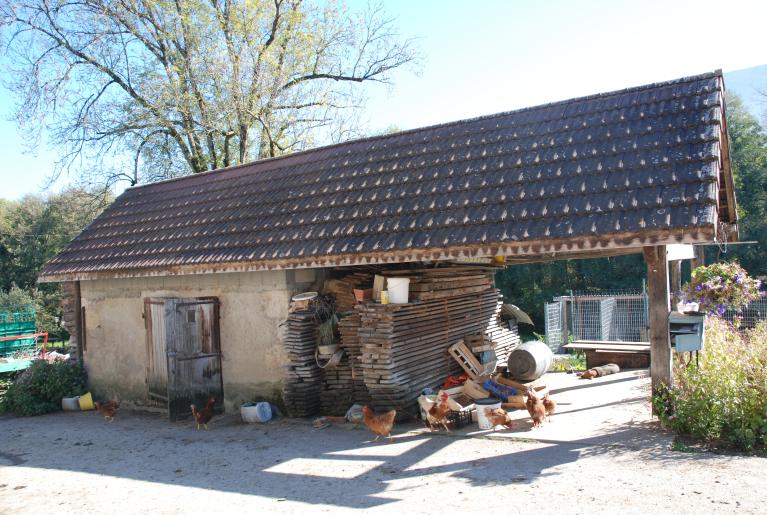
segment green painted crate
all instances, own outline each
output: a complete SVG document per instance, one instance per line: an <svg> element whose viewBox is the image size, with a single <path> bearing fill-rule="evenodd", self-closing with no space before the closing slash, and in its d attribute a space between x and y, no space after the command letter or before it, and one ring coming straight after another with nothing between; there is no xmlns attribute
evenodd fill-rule
<svg viewBox="0 0 767 515"><path fill-rule="evenodd" d="M6 307L0 307L0 338L25 335L36 333L36 315L34 309L30 306L10 306ZM34 349L36 342L36 338L26 338L24 339L0 341L0 356L9 356L19 352Z"/></svg>

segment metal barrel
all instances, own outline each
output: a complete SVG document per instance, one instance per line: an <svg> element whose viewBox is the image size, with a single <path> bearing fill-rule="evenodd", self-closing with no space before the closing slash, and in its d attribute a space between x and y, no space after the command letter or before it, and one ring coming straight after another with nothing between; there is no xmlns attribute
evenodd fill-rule
<svg viewBox="0 0 767 515"><path fill-rule="evenodd" d="M510 355L508 359L508 370L515 379L523 381L533 381L544 375L549 368L553 359L553 353L545 343L538 341L529 341L519 345Z"/></svg>

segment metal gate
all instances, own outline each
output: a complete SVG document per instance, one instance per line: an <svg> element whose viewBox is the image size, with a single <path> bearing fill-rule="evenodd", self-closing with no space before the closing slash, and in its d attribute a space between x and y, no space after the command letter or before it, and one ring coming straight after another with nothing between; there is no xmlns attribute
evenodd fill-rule
<svg viewBox="0 0 767 515"><path fill-rule="evenodd" d="M150 397L165 404L171 421L189 417L191 413L190 404L204 406L210 396L216 399L217 412L223 411L223 383L221 369L221 355L219 329L219 304L217 298L201 298L183 299L145 299L145 316L147 320L147 339L150 355L147 379ZM163 375L161 358L164 354L165 360L165 371ZM160 304L163 309L158 313Z"/></svg>

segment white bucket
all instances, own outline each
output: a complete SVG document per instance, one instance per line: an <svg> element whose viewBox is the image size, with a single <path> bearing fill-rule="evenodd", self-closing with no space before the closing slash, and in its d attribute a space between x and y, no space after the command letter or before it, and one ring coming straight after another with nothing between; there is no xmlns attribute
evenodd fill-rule
<svg viewBox="0 0 767 515"><path fill-rule="evenodd" d="M79 397L63 397L62 400L62 411L80 411L79 401Z"/></svg>
<svg viewBox="0 0 767 515"><path fill-rule="evenodd" d="M269 421L272 417L272 412L270 404L267 402L261 402L257 403L242 404L240 409L242 420L247 423L264 423Z"/></svg>
<svg viewBox="0 0 767 515"><path fill-rule="evenodd" d="M501 400L494 398L488 398L484 399L479 399L475 401L477 416L477 421L479 429L486 430L492 430L494 427L488 419L485 410L489 408L491 410L501 407Z"/></svg>
<svg viewBox="0 0 767 515"><path fill-rule="evenodd" d="M404 304L408 303L409 291L409 278L403 278L389 277L387 280L387 286L389 301L392 304Z"/></svg>

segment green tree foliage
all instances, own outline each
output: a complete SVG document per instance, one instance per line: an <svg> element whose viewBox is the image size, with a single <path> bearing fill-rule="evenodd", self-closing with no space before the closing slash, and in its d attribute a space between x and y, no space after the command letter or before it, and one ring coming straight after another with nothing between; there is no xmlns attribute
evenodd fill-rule
<svg viewBox="0 0 767 515"><path fill-rule="evenodd" d="M767 276L767 260L764 255L767 250L767 133L736 95L729 95L727 105L727 120L731 146L731 158L736 184L736 191L740 220L740 239L744 241L755 240L758 244L730 246L725 253L719 248L712 249L712 258L738 260L751 276Z"/></svg>
<svg viewBox="0 0 767 515"><path fill-rule="evenodd" d="M543 312L544 303L551 302L552 297L566 294L570 291L597 291L605 289L641 289L643 279L647 276L642 254L633 255L587 260L567 260L511 266L496 275L496 286L501 289L506 301L516 304L530 315L536 325L537 330L542 331L544 327Z"/></svg>
<svg viewBox="0 0 767 515"><path fill-rule="evenodd" d="M16 117L20 126L34 131L45 125L54 142L64 149L66 164L83 156L100 180L140 182L211 170L289 151L331 140L354 136L355 120L363 101L360 83L389 82L392 70L414 61L411 43L401 39L382 7L373 5L365 12L358 12L332 1L290 0L87 0L72 3L42 0L0 0L0 27L11 67L5 78L20 102Z"/></svg>
<svg viewBox="0 0 767 515"><path fill-rule="evenodd" d="M61 250L111 201L111 195L97 194L78 189L73 189L47 197L29 195L19 200L0 200L0 304L33 304L38 311L38 327L51 333L58 333L61 313L60 302L60 287L55 284L37 284L37 277L43 265Z"/></svg>

